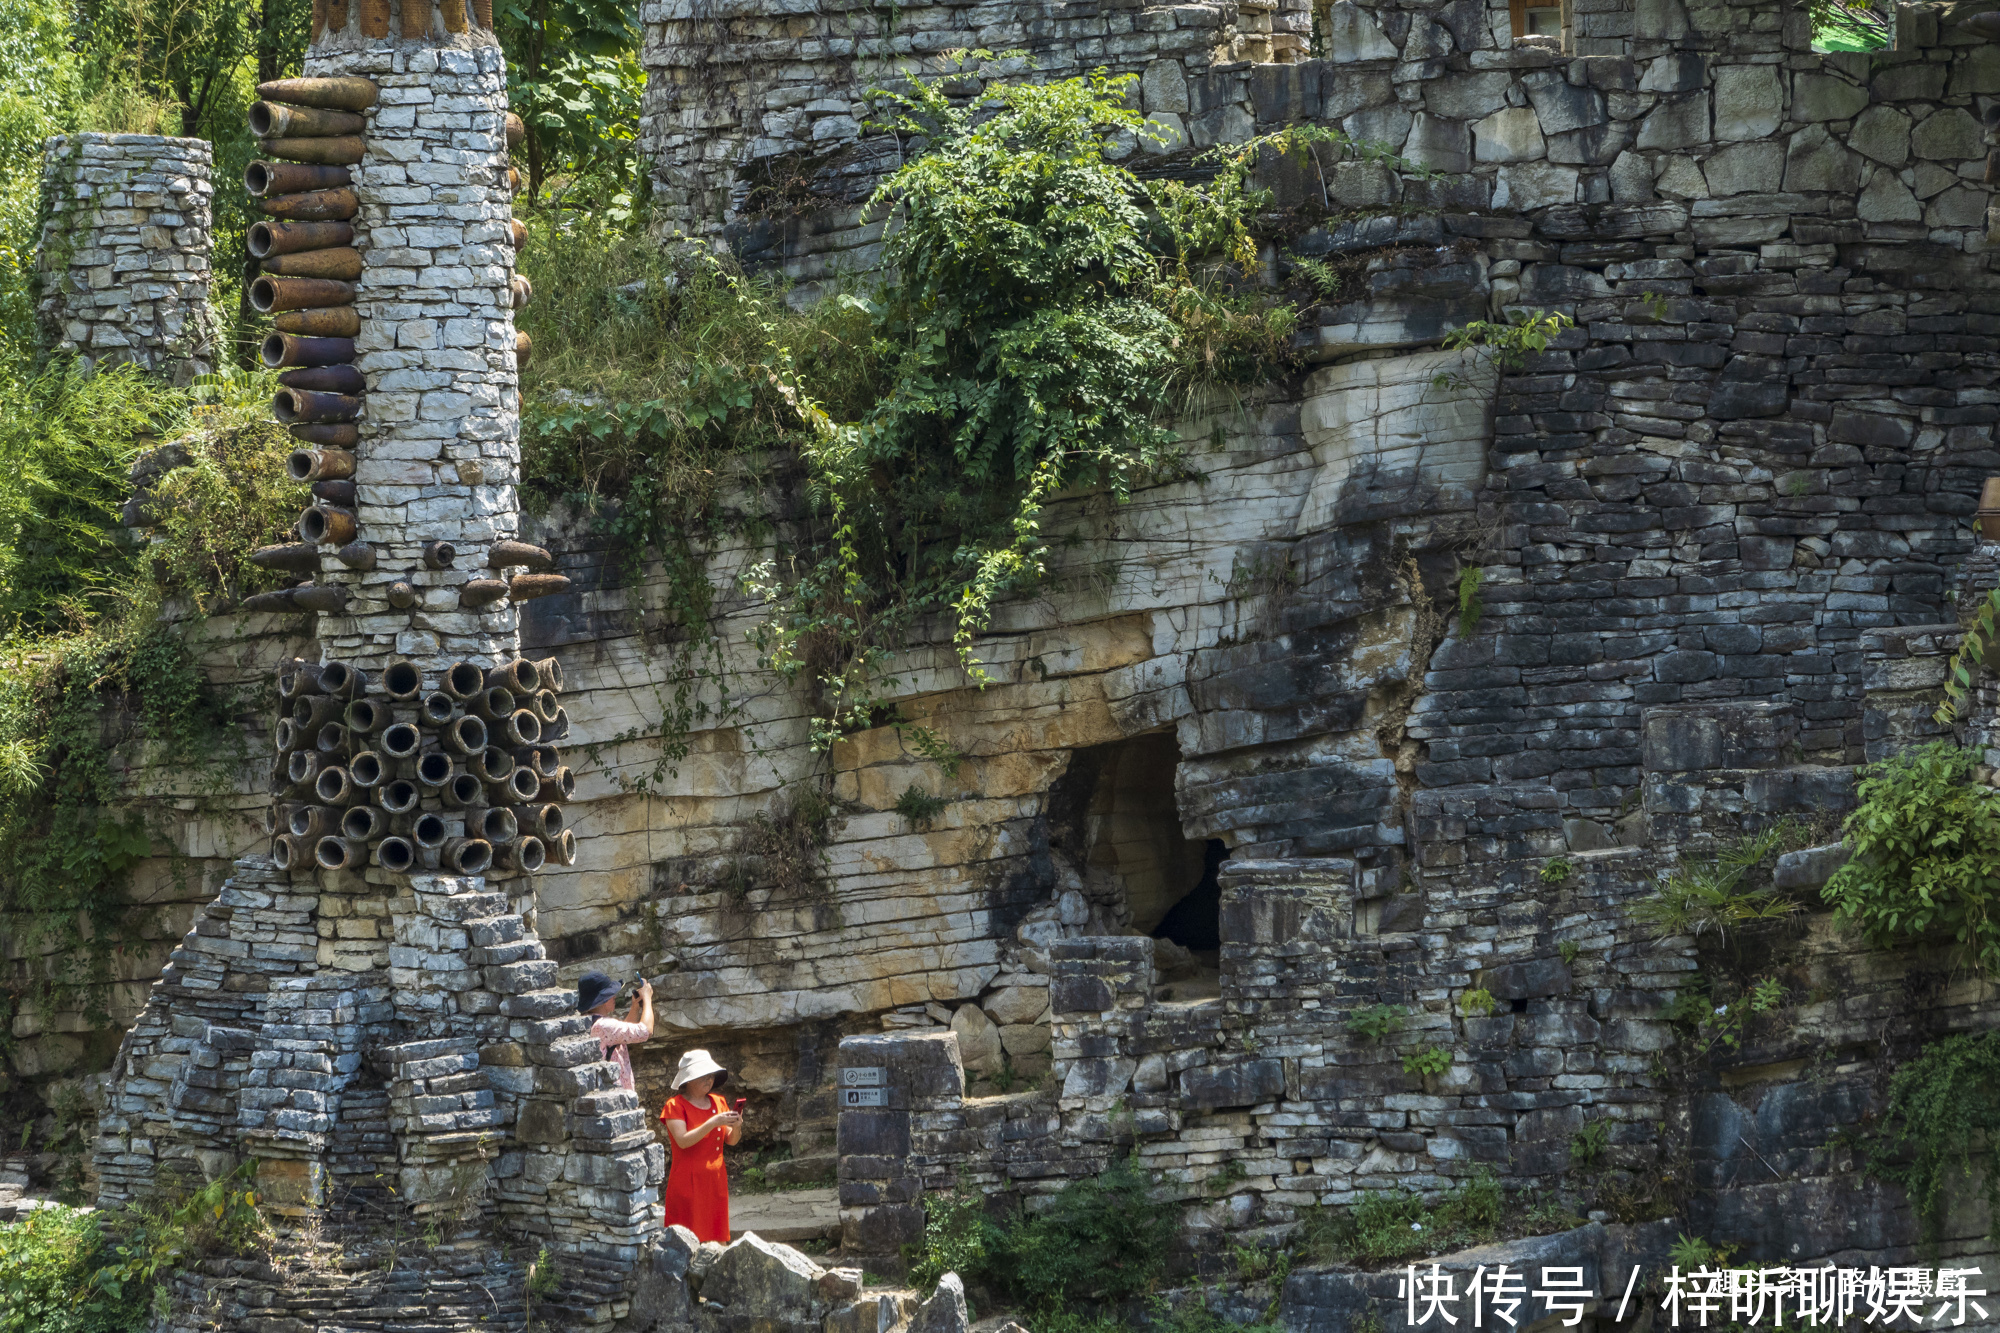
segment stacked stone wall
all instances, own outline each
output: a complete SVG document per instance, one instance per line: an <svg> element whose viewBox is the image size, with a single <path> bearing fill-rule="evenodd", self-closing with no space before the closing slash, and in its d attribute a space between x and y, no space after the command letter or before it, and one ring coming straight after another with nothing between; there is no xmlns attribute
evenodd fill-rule
<svg viewBox="0 0 2000 1333"><path fill-rule="evenodd" d="M42 230L38 251L38 319L49 348L77 354L87 365L132 363L184 383L214 367L217 350L211 309L212 150L206 140L145 135L86 133L52 138L45 147L41 190Z"/></svg>

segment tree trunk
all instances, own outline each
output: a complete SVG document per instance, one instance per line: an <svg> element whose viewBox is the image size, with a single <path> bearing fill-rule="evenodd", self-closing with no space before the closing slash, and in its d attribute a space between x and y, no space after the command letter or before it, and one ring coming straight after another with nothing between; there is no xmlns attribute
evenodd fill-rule
<svg viewBox="0 0 2000 1333"><path fill-rule="evenodd" d="M256 10L258 27L256 40L257 76L259 83L269 82L279 78L277 36L273 28L277 17L274 13L275 0L260 0Z"/></svg>

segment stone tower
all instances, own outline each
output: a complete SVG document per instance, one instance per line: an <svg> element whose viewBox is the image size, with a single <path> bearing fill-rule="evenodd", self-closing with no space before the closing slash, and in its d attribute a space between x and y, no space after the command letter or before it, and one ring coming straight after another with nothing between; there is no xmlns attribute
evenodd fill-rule
<svg viewBox="0 0 2000 1333"><path fill-rule="evenodd" d="M275 411L300 440L290 468L315 490L295 543L258 552L259 561L305 580L254 600L258 609L316 615L320 659L283 670L271 855L246 858L182 943L120 1051L97 1154L104 1203L141 1198L173 1175L209 1178L255 1157L260 1191L278 1214L330 1226L420 1223L434 1233L571 1254L596 1285L578 1301L583 1323L610 1317L612 1294L658 1230L655 1202L666 1164L633 1093L623 1090L533 931L533 873L547 857L573 857L560 805L569 788L559 667L519 658L516 601L563 586L544 552L517 542L519 336L511 312L527 293L513 266L524 232L512 219L504 65L487 4L333 0L317 5L304 77L265 85L251 118L266 151L245 177L267 218L250 235L260 265L251 300L274 317L263 359L281 372Z"/></svg>

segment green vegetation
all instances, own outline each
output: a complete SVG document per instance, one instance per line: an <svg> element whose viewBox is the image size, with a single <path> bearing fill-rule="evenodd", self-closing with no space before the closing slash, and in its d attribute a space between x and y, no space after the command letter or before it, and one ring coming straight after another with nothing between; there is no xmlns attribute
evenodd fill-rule
<svg viewBox="0 0 2000 1333"><path fill-rule="evenodd" d="M1497 1006L1496 998L1486 988L1473 988L1465 991L1460 997L1459 1006L1462 1013L1468 1017L1484 1017L1492 1014Z"/></svg>
<svg viewBox="0 0 2000 1333"><path fill-rule="evenodd" d="M921 829L928 828L949 803L947 798L931 794L918 784L913 782L900 795L893 808L915 827Z"/></svg>
<svg viewBox="0 0 2000 1333"><path fill-rule="evenodd" d="M1717 1003L1706 978L1696 974L1662 1013L1664 1018L1690 1030L1690 1055L1695 1058L1704 1057L1719 1046L1733 1050L1740 1046L1744 1029L1753 1017L1769 1013L1781 1007L1787 998L1787 990L1775 976L1766 976L1747 986L1735 999Z"/></svg>
<svg viewBox="0 0 2000 1333"><path fill-rule="evenodd" d="M1822 890L1840 922L1858 929L1877 946L1930 940L1951 941L1969 964L1990 975L2000 974L2000 922L1995 919L2000 902L2000 792L1972 779L1979 757L1944 740L1914 747L1861 771L1858 806L1842 826L1852 856Z"/></svg>
<svg viewBox="0 0 2000 1333"><path fill-rule="evenodd" d="M1436 1077L1448 1071L1453 1061L1452 1052L1447 1048L1435 1045L1428 1045L1403 1054L1401 1062L1405 1073L1415 1077Z"/></svg>
<svg viewBox="0 0 2000 1333"><path fill-rule="evenodd" d="M1930 1044L1891 1077L1884 1127L1868 1156L1869 1173L1905 1187L1927 1243L1935 1245L1940 1238L1948 1187L1955 1181L1979 1179L1991 1221L1989 1237L2000 1238L2000 1170L1993 1169L1993 1147L2000 1142L2000 1105L1991 1094L2000 1084L2000 1031L1954 1035Z"/></svg>
<svg viewBox="0 0 2000 1333"><path fill-rule="evenodd" d="M1363 1040L1380 1041L1400 1028L1407 1014L1401 1005L1377 1004L1354 1011L1348 1018L1345 1026L1349 1033Z"/></svg>
<svg viewBox="0 0 2000 1333"><path fill-rule="evenodd" d="M1470 350L1489 359L1501 371L1514 371L1525 367L1529 355L1543 352L1566 330L1574 327L1574 321L1568 315L1540 310L1511 309L1502 321L1473 321L1445 332L1441 347L1447 351ZM1461 372L1441 371L1433 377L1433 388L1454 389L1466 387L1468 381Z"/></svg>
<svg viewBox="0 0 2000 1333"><path fill-rule="evenodd" d="M1484 577L1484 569L1478 566L1467 566L1460 571L1457 586L1457 625L1460 638L1464 640L1472 637L1484 612L1484 607L1480 592Z"/></svg>
<svg viewBox="0 0 2000 1333"><path fill-rule="evenodd" d="M1566 966L1573 966L1582 953L1582 946L1580 942L1566 939L1558 942L1558 951L1559 955Z"/></svg>
<svg viewBox="0 0 2000 1333"><path fill-rule="evenodd" d="M149 745L143 756L193 776L196 788L219 788L244 757L242 731L233 724L241 703L208 687L197 667L186 628L159 618L169 594L212 607L268 585L266 573L243 563L248 548L276 539L302 506L301 489L272 479L287 443L277 427L263 423L269 382L254 376L222 376L185 391L165 389L126 367L86 377L60 361L24 380L21 398L0 407L0 605L8 619L0 643L0 844L16 849L0 863L0 906L29 965L25 989L74 1001L99 1014L110 956L142 933L146 921L128 905L128 871L153 848L166 807L129 789L124 765L108 762L109 751ZM162 520L158 540L144 552L128 549L114 524L128 464L162 438L181 465L160 476L147 503Z"/></svg>
<svg viewBox="0 0 2000 1333"><path fill-rule="evenodd" d="M1102 1174L1072 1181L1043 1208L998 1223L986 1214L984 1194L962 1181L956 1192L928 1198L926 1239L920 1251L910 1254L912 1283L925 1290L945 1272L956 1272L969 1284L981 1284L1023 1304L1037 1316L1037 1328L1064 1316L1090 1321L1103 1306L1120 1304L1151 1292L1165 1271L1168 1246L1178 1226L1173 1210L1151 1199L1152 1181L1132 1158L1115 1160Z"/></svg>
<svg viewBox="0 0 2000 1333"><path fill-rule="evenodd" d="M0 1226L0 1333L134 1333L165 1305L167 1280L176 1270L201 1257L248 1254L266 1243L268 1230L256 1207L253 1162L196 1190L110 1215L60 1207L38 1210L21 1221Z"/></svg>
<svg viewBox="0 0 2000 1333"><path fill-rule="evenodd" d="M1191 260L1216 252L1239 264L1254 256L1245 221L1255 201L1232 171L1207 186L1151 190L1104 154L1107 134L1152 132L1123 99L1132 79L1097 76L1038 85L989 85L983 106L957 107L934 85L881 95L893 129L926 140L929 149L890 175L874 198L902 218L883 250L889 285L871 297L837 298L869 318L878 380L859 419L833 416L803 375L794 401L807 429L799 442L820 524L810 548L762 571L754 586L779 604L760 641L769 662L789 678L809 678L823 701L819 743L869 722L879 706L878 680L921 616L947 615L967 671L984 681L970 646L1000 596L1035 584L1044 572L1043 504L1059 490L1098 486L1123 499L1137 483L1184 469L1164 420L1211 384L1261 382L1281 364L1294 312L1194 281Z"/></svg>
<svg viewBox="0 0 2000 1333"><path fill-rule="evenodd" d="M1488 1243L1507 1235L1529 1235L1564 1230L1583 1223L1557 1204L1519 1197L1509 1200L1491 1167L1481 1167L1476 1174L1431 1204L1415 1191L1365 1194L1348 1206L1316 1208L1306 1215L1297 1240L1302 1260L1313 1265L1356 1264L1371 1267Z"/></svg>
<svg viewBox="0 0 2000 1333"><path fill-rule="evenodd" d="M1547 861L1538 871L1538 877L1543 883L1558 884L1566 882L1573 873L1572 863L1565 857L1554 857Z"/></svg>
<svg viewBox="0 0 2000 1333"><path fill-rule="evenodd" d="M1967 623L1963 639L1949 662L1944 687L1945 697L1934 713L1934 719L1942 725L1951 725L1957 717L1959 709L1976 682L1979 674L1996 644L2000 644L2000 586L1989 591Z"/></svg>
<svg viewBox="0 0 2000 1333"><path fill-rule="evenodd" d="M1812 26L1812 49L1821 52L1868 52L1886 49L1894 43L1893 9L1882 10L1864 0L1816 0L1806 6Z"/></svg>
<svg viewBox="0 0 2000 1333"><path fill-rule="evenodd" d="M1799 904L1779 893L1770 883L1768 862L1794 842L1797 833L1790 825L1780 824L1725 848L1710 860L1684 862L1657 891L1632 907L1635 920L1658 929L1663 936L1688 935L1698 937L1710 931L1725 938L1730 930L1749 923L1780 919L1799 910Z"/></svg>
<svg viewBox="0 0 2000 1333"><path fill-rule="evenodd" d="M526 165L527 203L537 203L551 179L560 184L560 203L589 205L613 221L624 222L636 217L646 178L636 150L636 130L644 77L637 60L639 33L634 9L618 0L502 0L494 6L496 26L508 59L508 102L529 131L520 151Z"/></svg>
<svg viewBox="0 0 2000 1333"><path fill-rule="evenodd" d="M1704 1268L1725 1266L1728 1252L1719 1249L1703 1237L1680 1233L1669 1251L1670 1262L1681 1269L1689 1271Z"/></svg>
<svg viewBox="0 0 2000 1333"><path fill-rule="evenodd" d="M1609 1141L1610 1121L1598 1120L1584 1126L1572 1136L1570 1146L1571 1161L1578 1167L1589 1170L1598 1163L1607 1149Z"/></svg>

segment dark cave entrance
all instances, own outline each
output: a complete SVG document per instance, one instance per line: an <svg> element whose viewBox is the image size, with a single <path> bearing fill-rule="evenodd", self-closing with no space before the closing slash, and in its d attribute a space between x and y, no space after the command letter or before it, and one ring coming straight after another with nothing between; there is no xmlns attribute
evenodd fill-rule
<svg viewBox="0 0 2000 1333"><path fill-rule="evenodd" d="M1180 756L1174 734L1163 730L1076 753L1071 771L1089 781L1083 824L1086 875L1096 882L1115 882L1128 930L1180 947L1159 949L1163 998L1200 998L1212 994L1219 965L1219 868L1229 852L1221 839L1192 840L1184 836L1175 796L1175 778Z"/></svg>

